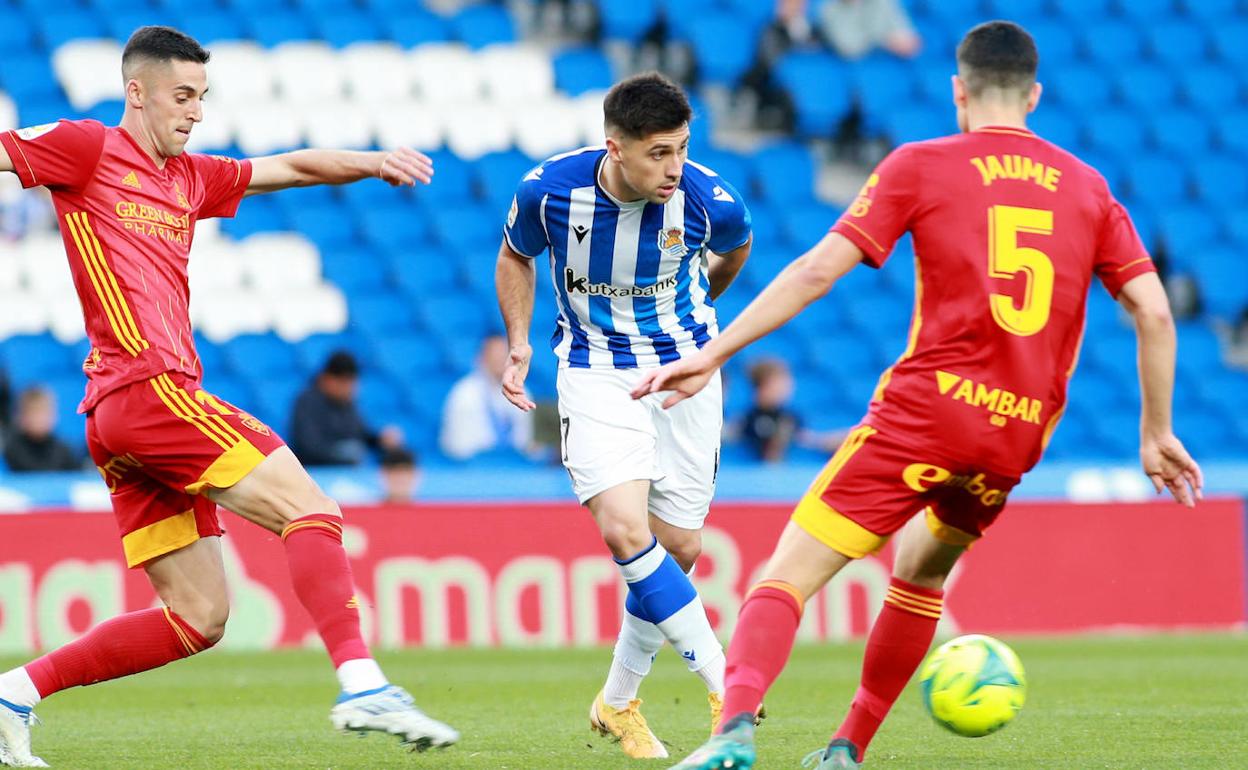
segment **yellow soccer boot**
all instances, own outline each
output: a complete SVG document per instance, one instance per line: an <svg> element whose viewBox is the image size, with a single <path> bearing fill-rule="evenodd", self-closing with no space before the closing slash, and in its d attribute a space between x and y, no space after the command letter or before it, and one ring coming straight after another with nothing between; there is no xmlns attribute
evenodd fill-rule
<svg viewBox="0 0 1248 770"><path fill-rule="evenodd" d="M633 758L665 758L669 756L662 742L653 734L640 710L641 699L631 700L626 708L616 709L606 704L601 690L592 704L589 716L592 729L604 736L611 736L615 738L626 755Z"/></svg>

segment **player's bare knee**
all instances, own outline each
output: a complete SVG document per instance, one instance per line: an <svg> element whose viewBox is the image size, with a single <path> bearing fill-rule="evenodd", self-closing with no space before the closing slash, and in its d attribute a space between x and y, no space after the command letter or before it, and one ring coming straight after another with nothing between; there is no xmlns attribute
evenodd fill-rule
<svg viewBox="0 0 1248 770"><path fill-rule="evenodd" d="M229 603L224 598L212 600L201 598L191 602L176 602L169 608L200 634L211 645L216 644L224 635L226 625L229 615Z"/></svg>
<svg viewBox="0 0 1248 770"><path fill-rule="evenodd" d="M674 539L670 542L663 542L664 546L674 559L686 573L692 569L701 553L701 542L700 533L692 533L693 537L682 537Z"/></svg>
<svg viewBox="0 0 1248 770"><path fill-rule="evenodd" d="M628 558L647 548L652 542L652 535L643 523L633 521L626 517L605 515L600 517L599 522L600 529L603 540L616 558Z"/></svg>
<svg viewBox="0 0 1248 770"><path fill-rule="evenodd" d="M894 566L893 575L897 578L911 584L925 588L936 590L942 589L951 569L952 565L938 564L931 564L918 559L899 559Z"/></svg>

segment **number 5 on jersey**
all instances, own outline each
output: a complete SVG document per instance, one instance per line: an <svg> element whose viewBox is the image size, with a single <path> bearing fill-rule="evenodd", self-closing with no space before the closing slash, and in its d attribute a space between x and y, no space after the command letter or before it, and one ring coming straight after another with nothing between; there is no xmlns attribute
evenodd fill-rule
<svg viewBox="0 0 1248 770"><path fill-rule="evenodd" d="M990 305L994 320L1009 333L1021 336L1031 336L1042 330L1049 320L1054 284L1054 269L1051 259L1039 249L1018 245L1018 233L1049 235L1053 234L1053 211L1002 205L993 205L988 211L988 271L991 278L1016 279L1022 272L1026 281L1021 307L1016 307L1014 297L996 292L990 295Z"/></svg>

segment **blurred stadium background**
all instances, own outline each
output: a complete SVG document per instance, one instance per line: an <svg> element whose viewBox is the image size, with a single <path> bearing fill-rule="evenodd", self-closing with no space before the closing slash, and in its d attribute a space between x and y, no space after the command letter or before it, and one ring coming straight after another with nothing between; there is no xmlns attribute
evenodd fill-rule
<svg viewBox="0 0 1248 770"><path fill-rule="evenodd" d="M850 61L817 44L776 48L771 0L509 0L502 2L379 0L73 0L50 7L34 0L0 0L0 126L22 126L82 115L115 125L121 116L120 46L140 24L171 24L192 33L212 50L210 95L192 149L252 156L306 146L369 148L410 145L434 155L437 179L430 187L396 190L379 183L297 190L248 199L235 219L200 222L191 263L194 320L208 389L249 409L284 433L294 398L335 348L351 349L363 363L360 404L371 423L400 425L423 465L422 500L569 500L565 473L555 463L500 450L461 463L442 456L436 439L443 402L453 382L471 369L481 336L500 327L493 291L493 267L503 218L520 175L550 154L602 140L601 97L615 79L658 66L686 84L697 111L691 157L729 178L748 199L755 225L755 252L737 282L717 304L724 324L788 261L815 242L853 196L873 163L896 144L955 131L949 81L956 42L975 23L1000 16L1022 22L1038 39L1044 95L1034 130L1087 159L1107 177L1160 262L1180 316L1176 430L1206 468L1211 492L1248 494L1248 277L1248 4L1240 0L909 0L903 3L923 44L910 59L876 51ZM914 297L909 240L882 271L855 270L825 299L728 366L728 421L749 408L748 363L765 355L785 359L795 374L794 410L814 429L844 428L859 419L880 372L902 351ZM1142 501L1152 493L1136 466L1138 403L1133 332L1099 284L1090 297L1086 340L1068 411L1042 464L1014 498ZM39 230L0 240L0 363L16 390L42 382L58 396L60 437L82 448L81 361L87 349L59 235ZM719 480L720 501L786 503L804 488L825 454L797 446L782 464L759 465L739 443L729 442ZM107 509L107 493L94 473L24 474L0 471L0 509ZM539 278L530 387L538 402L554 402L554 359L543 346L555 314L550 288ZM348 503L373 503L381 491L375 466L315 472L331 493ZM4 174L0 199L10 209L29 196Z"/></svg>

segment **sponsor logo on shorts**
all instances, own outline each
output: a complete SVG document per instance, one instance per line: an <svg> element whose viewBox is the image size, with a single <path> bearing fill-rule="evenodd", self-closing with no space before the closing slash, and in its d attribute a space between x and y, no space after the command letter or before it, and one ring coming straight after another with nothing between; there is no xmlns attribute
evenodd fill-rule
<svg viewBox="0 0 1248 770"><path fill-rule="evenodd" d="M1041 424L1042 400L1032 397L1022 396L1003 388L990 388L986 385L954 373L937 370L936 377L939 393L974 407L980 407L990 412L990 423L999 427L1006 425L1009 419L1018 420L1037 425Z"/></svg>
<svg viewBox="0 0 1248 770"><path fill-rule="evenodd" d="M987 507L1004 506L1010 491L989 488L983 473L978 473L973 476L967 475L955 475L949 470L939 466L922 463L908 465L902 472L902 479L909 488L918 492L927 492L939 486L958 488L978 499L981 504Z"/></svg>
<svg viewBox="0 0 1248 770"><path fill-rule="evenodd" d="M142 463L131 454L112 457L106 464L97 468L109 489L110 494L115 493L120 482L129 471L142 467Z"/></svg>
<svg viewBox="0 0 1248 770"><path fill-rule="evenodd" d="M567 292L612 298L645 297L653 297L676 288L678 280L675 275L648 286L617 286L607 283L590 283L587 277L577 275L572 268L565 268L565 288Z"/></svg>
<svg viewBox="0 0 1248 770"><path fill-rule="evenodd" d="M266 437L271 435L271 431L269 427L250 414L239 411L238 416L240 421L244 426L257 433Z"/></svg>

